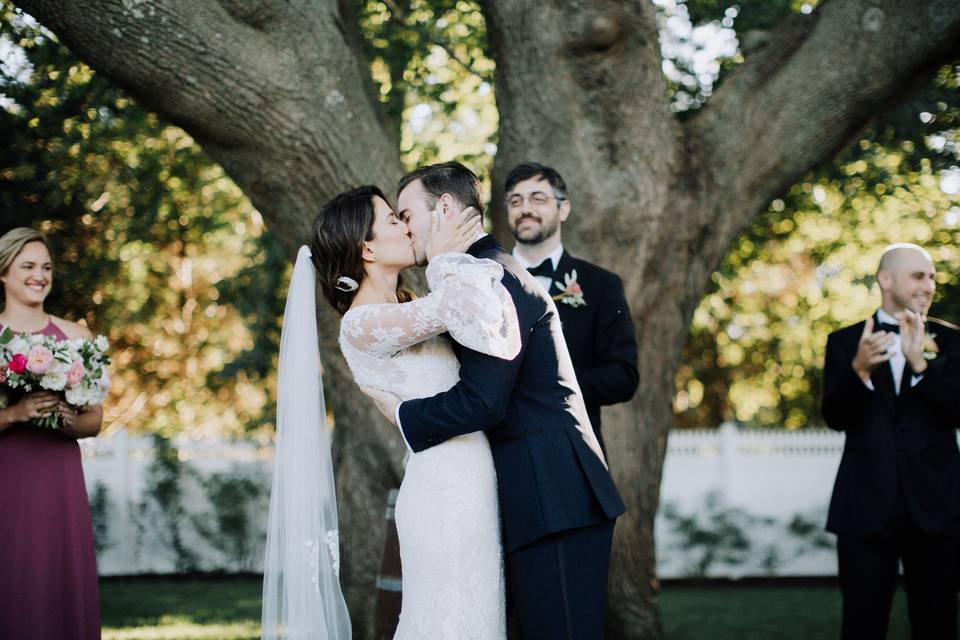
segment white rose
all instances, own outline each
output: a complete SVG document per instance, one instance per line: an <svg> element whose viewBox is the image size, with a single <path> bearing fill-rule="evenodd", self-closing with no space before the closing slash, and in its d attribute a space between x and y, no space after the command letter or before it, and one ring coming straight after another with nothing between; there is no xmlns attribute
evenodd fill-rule
<svg viewBox="0 0 960 640"><path fill-rule="evenodd" d="M68 403L76 407L81 407L89 405L89 394L86 385L81 384L66 390L65 398Z"/></svg>
<svg viewBox="0 0 960 640"><path fill-rule="evenodd" d="M26 355L30 348L30 342L22 337L21 335L16 335L5 347L13 354L22 354Z"/></svg>
<svg viewBox="0 0 960 640"><path fill-rule="evenodd" d="M67 379L65 370L61 368L52 368L40 379L40 386L45 389L55 391L61 391L66 387Z"/></svg>
<svg viewBox="0 0 960 640"><path fill-rule="evenodd" d="M106 352L109 346L107 338L103 335L99 335L94 339L94 344L98 350L102 352Z"/></svg>
<svg viewBox="0 0 960 640"><path fill-rule="evenodd" d="M45 375L49 375L53 374L57 375L62 374L65 376L68 369L69 369L69 365L63 362L58 359L54 359L51 363Z"/></svg>
<svg viewBox="0 0 960 640"><path fill-rule="evenodd" d="M94 388L92 389L89 397L87 406L98 406L102 405L105 401L107 395L105 390L101 389Z"/></svg>

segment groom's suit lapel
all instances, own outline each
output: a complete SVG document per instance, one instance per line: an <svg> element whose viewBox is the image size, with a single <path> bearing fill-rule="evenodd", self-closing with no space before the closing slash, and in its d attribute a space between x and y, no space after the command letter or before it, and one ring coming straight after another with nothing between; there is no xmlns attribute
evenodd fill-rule
<svg viewBox="0 0 960 640"><path fill-rule="evenodd" d="M898 400L892 370L892 366L890 362L886 362L876 367L871 375L871 380L876 388L881 394L891 411L895 413ZM873 314L874 325L877 326L879 322L877 315Z"/></svg>
<svg viewBox="0 0 960 640"><path fill-rule="evenodd" d="M478 258L484 253L492 249L498 249L502 251L502 249L496 239L491 235L486 235L469 246L466 253L476 258Z"/></svg>

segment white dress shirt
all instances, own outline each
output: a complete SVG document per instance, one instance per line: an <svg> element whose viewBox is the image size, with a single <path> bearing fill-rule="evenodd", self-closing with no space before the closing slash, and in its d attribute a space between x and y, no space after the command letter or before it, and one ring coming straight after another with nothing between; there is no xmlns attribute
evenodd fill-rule
<svg viewBox="0 0 960 640"><path fill-rule="evenodd" d="M563 247L561 243L552 253L547 256L551 261L555 272L558 268L559 262L563 252ZM517 247L513 248L512 255L524 268L529 269L534 268L540 264L532 264L518 253ZM553 282L550 278L543 276L535 276L536 280L544 287L545 291L549 292Z"/></svg>

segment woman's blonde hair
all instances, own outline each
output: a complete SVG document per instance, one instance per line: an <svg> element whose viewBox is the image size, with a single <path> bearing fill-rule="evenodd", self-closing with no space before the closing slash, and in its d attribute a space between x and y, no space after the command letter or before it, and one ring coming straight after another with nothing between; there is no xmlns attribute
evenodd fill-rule
<svg viewBox="0 0 960 640"><path fill-rule="evenodd" d="M0 237L0 276L6 275L13 262L27 244L34 242L42 242L52 256L52 250L46 237L40 232L28 227L17 227ZM5 289L0 283L0 305L5 304Z"/></svg>

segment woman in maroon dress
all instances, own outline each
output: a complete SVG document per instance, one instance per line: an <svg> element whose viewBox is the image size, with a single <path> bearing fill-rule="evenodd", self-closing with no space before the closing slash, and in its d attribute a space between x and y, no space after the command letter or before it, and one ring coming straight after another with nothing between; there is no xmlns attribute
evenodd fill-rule
<svg viewBox="0 0 960 640"><path fill-rule="evenodd" d="M0 640L91 640L100 638L99 596L91 519L77 439L98 434L103 416L99 407L77 412L51 392L34 392L0 410ZM16 228L0 237L0 325L15 331L55 336L60 339L91 338L90 332L81 325L48 315L44 310L44 301L52 287L52 257L45 236L29 228ZM61 411L63 428L54 430L32 426L29 422L54 410Z"/></svg>

